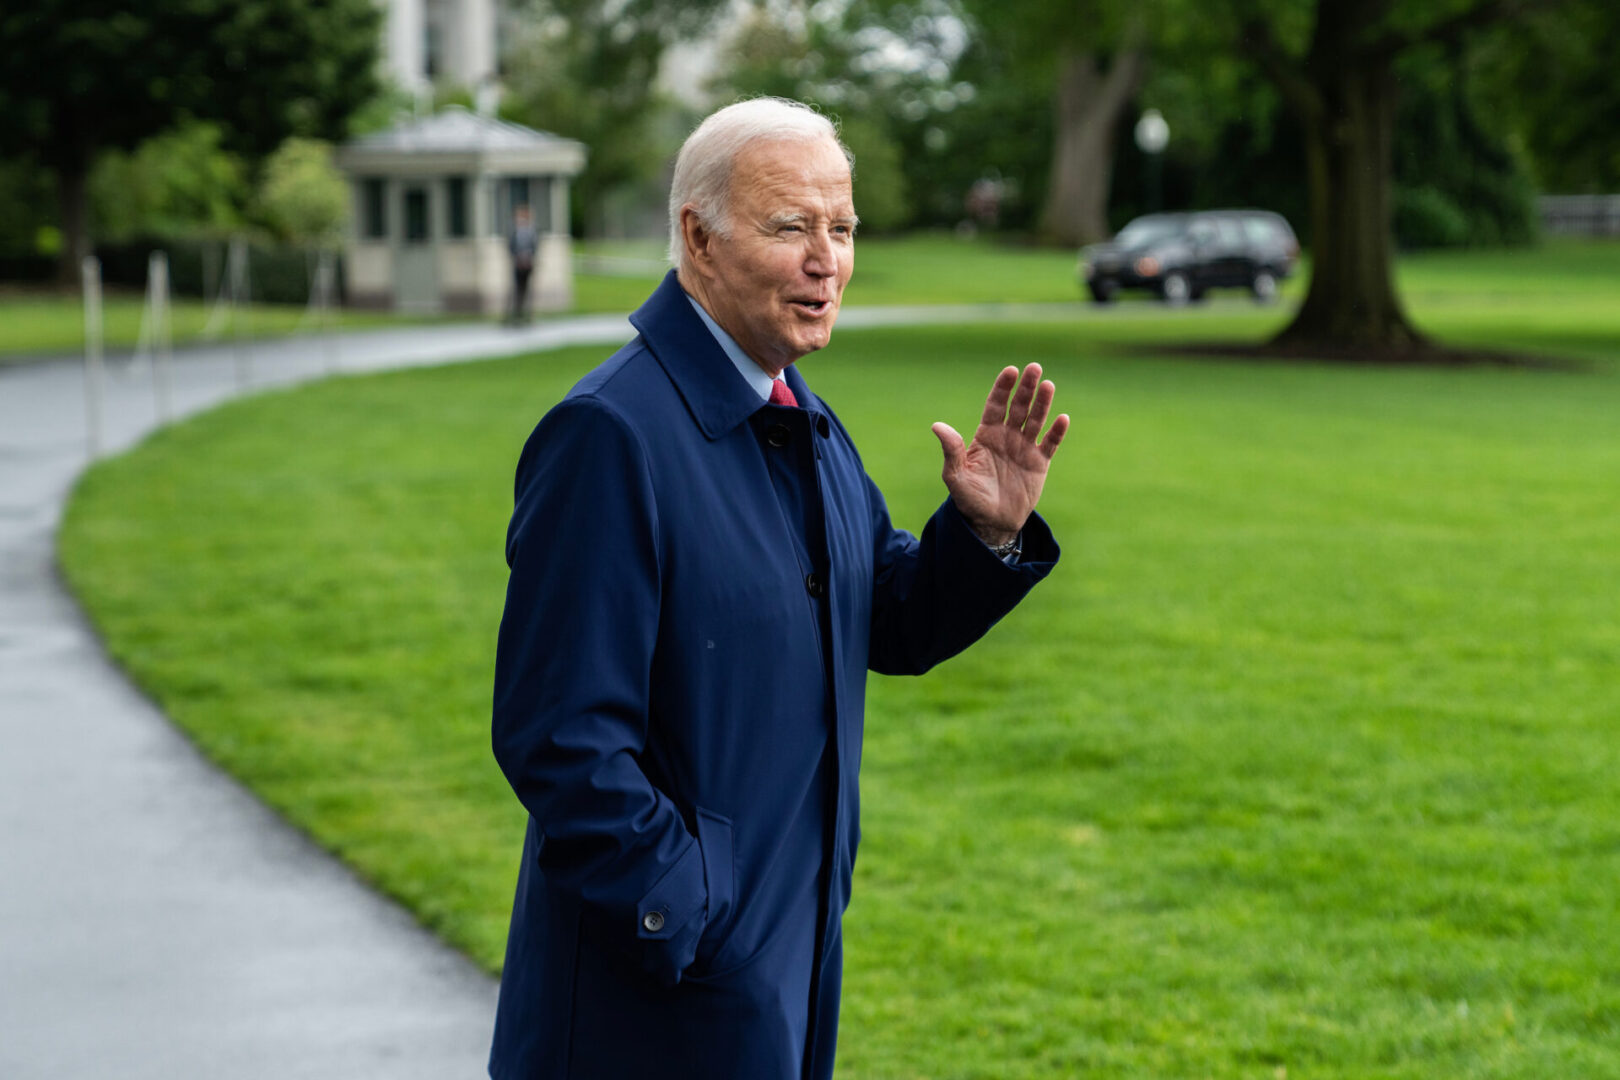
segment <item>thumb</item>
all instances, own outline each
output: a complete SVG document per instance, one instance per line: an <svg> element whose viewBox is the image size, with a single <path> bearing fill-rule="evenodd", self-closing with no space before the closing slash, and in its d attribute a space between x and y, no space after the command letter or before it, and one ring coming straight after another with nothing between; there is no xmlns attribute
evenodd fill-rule
<svg viewBox="0 0 1620 1080"><path fill-rule="evenodd" d="M965 444L961 435L947 423L935 422L931 429L940 442L944 459L944 472L947 477L959 471L965 463Z"/></svg>

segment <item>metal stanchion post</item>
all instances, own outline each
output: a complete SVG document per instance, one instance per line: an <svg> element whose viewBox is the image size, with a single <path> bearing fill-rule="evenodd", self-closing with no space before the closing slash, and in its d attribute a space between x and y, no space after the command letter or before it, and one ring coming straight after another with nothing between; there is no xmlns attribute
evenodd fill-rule
<svg viewBox="0 0 1620 1080"><path fill-rule="evenodd" d="M251 381L251 345L244 341L243 326L245 322L249 297L247 247L242 237L236 237L231 240L228 258L232 308L233 348L235 362L236 382L239 389L246 389Z"/></svg>
<svg viewBox="0 0 1620 1080"><path fill-rule="evenodd" d="M103 347L103 320L100 265L96 256L86 256L81 263L81 277L83 290L85 346L85 392L88 454L92 461L99 456L103 444L102 431L102 403L104 384Z"/></svg>
<svg viewBox="0 0 1620 1080"><path fill-rule="evenodd" d="M320 253L317 272L321 290L321 328L323 332L326 369L328 374L336 373L339 367L337 334L335 320L336 274L335 258L330 250L322 249Z"/></svg>
<svg viewBox="0 0 1620 1080"><path fill-rule="evenodd" d="M171 345L169 267L166 252L155 251L150 254L148 283L153 347L153 380L157 420L160 425L168 424L172 414Z"/></svg>

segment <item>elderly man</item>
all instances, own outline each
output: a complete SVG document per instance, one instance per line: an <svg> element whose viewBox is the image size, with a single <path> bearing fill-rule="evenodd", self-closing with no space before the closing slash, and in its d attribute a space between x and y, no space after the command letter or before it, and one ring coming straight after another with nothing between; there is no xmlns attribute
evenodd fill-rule
<svg viewBox="0 0 1620 1080"><path fill-rule="evenodd" d="M975 641L1053 567L1059 550L1034 507L1069 418L1059 415L1040 439L1055 391L1036 365L999 373L971 447L949 425L937 424L948 496L918 537L895 528L846 431L793 365L828 342L853 265L855 221L849 156L827 119L796 103L761 98L721 109L696 128L677 159L670 202L672 272L631 320L640 335L585 378L541 421L522 454L506 551L511 573L498 647L494 704L494 752L529 815L489 1070L499 1080L688 1078L706 1080L782 1080L832 1076L841 976L841 928L859 836L857 787L866 672L920 673Z"/></svg>

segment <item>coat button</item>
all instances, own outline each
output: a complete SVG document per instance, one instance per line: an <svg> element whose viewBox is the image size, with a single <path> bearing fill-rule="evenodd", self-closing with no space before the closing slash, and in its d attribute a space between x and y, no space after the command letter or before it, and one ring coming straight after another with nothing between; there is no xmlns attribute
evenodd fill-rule
<svg viewBox="0 0 1620 1080"><path fill-rule="evenodd" d="M790 430L785 424L777 423L772 425L767 429L766 436L769 445L776 448L785 447L790 440Z"/></svg>
<svg viewBox="0 0 1620 1080"><path fill-rule="evenodd" d="M647 932L656 933L663 928L665 921L663 914L657 911L650 911L643 916L642 923Z"/></svg>
<svg viewBox="0 0 1620 1080"><path fill-rule="evenodd" d="M809 594L814 598L820 598L824 595L825 591L824 583L819 575L815 573L811 573L805 578L806 587Z"/></svg>

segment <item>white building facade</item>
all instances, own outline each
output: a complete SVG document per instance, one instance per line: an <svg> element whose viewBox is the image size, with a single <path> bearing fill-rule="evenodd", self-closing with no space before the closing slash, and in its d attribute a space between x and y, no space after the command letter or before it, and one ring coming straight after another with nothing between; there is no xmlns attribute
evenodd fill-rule
<svg viewBox="0 0 1620 1080"><path fill-rule="evenodd" d="M498 41L500 14L500 0L379 0L386 14L383 47L385 73L402 88L418 94L437 82L473 89L494 84L499 75Z"/></svg>

